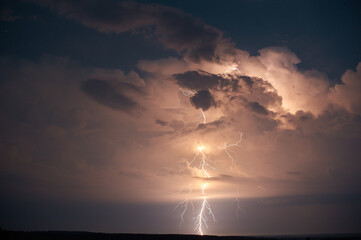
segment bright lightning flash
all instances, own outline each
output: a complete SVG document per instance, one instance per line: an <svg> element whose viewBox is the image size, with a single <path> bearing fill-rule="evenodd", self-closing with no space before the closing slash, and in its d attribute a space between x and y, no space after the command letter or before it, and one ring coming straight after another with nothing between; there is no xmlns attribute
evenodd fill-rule
<svg viewBox="0 0 361 240"><path fill-rule="evenodd" d="M207 186L207 183L204 183L202 187L202 195L203 200L200 212L199 213L195 219L195 230L201 235L203 235L203 225L207 227L208 228L207 222L208 220L206 211L208 211L208 214L212 217L214 222L216 222L216 220L211 208L210 204L207 202L207 198L205 195L205 190Z"/></svg>
<svg viewBox="0 0 361 240"><path fill-rule="evenodd" d="M199 168L201 169L204 176L202 177L206 178L210 178L210 176L207 170L208 166L209 167L213 169L215 168L210 164L210 163L205 153L204 154L205 147L203 146L198 146L197 149L198 151L193 159L190 163L191 164L197 160L200 155L201 157Z"/></svg>
<svg viewBox="0 0 361 240"><path fill-rule="evenodd" d="M207 200L206 190L208 183L203 183L201 190L202 196L202 204L199 213L195 218L195 229L200 235L204 235L203 229L204 225L207 229L208 228L207 224L209 215L211 216L214 222L216 222L216 219L210 205ZM210 163L205 152L205 147L201 145L197 147L197 152L193 159L190 163L190 166L194 162L200 159L200 164L198 168L201 170L203 176L202 177L205 181L211 177L207 169L210 168L215 169ZM194 206L191 200L189 200L188 195L190 195L192 191L191 186L190 186L188 194L186 198L176 206L176 209L181 209L180 218L181 220L180 227L184 220L184 216L190 205L194 211ZM235 142L230 144L225 144L221 147L232 161L232 165L234 166L234 157L230 154L229 148L237 146L241 143L242 139L242 132L239 139ZM188 97L192 96L196 94L196 92L192 90L187 90L180 88L180 92L185 96ZM229 72L235 71L239 74L243 74L235 66L226 70L222 76L226 77ZM206 116L203 110L201 110L201 117L203 117L203 124L206 124L207 122ZM242 211L240 205L238 197L237 200L237 209L236 213L238 218L238 211Z"/></svg>
<svg viewBox="0 0 361 240"><path fill-rule="evenodd" d="M216 220L211 208L210 204L208 203L206 194L205 193L206 188L208 184L204 183L202 186L202 199L203 199L200 212L199 213L195 218L195 230L201 235L203 235L203 225L207 227L208 228L207 222L208 220L207 215L207 211L212 218L215 223L217 221ZM204 146L198 146L198 151L191 163L191 164L195 161L197 160L198 156L201 156L200 165L199 169L201 169L205 179L210 178L210 174L208 173L207 168L209 167L213 168L211 164L209 162L205 153L204 152Z"/></svg>

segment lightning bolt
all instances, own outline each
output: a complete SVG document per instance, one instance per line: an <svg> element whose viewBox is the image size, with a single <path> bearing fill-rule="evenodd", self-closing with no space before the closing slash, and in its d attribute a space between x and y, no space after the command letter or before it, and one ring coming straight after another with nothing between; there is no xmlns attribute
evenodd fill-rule
<svg viewBox="0 0 361 240"><path fill-rule="evenodd" d="M237 202L236 207L236 215L238 219L239 217L239 213L238 213L239 211L243 213L244 215L245 213L241 207L240 203L239 194L239 189L237 189L237 193L236 202Z"/></svg>
<svg viewBox="0 0 361 240"><path fill-rule="evenodd" d="M203 225L207 227L208 229L207 221L208 221L206 209L208 212L208 213L212 218L215 223L216 221L215 216L212 211L211 207L207 200L207 198L205 195L205 190L207 186L207 183L204 183L202 187L202 195L203 201L201 207L201 209L199 213L195 219L195 230L199 233L197 234L203 235Z"/></svg>
<svg viewBox="0 0 361 240"><path fill-rule="evenodd" d="M229 148L237 146L239 146L239 145L242 141L243 137L243 133L241 133L239 139L235 142L230 144L226 144L226 142L223 146L219 147L224 150L228 156L232 161L232 166L236 165L235 164L235 160L234 157L230 154L229 149Z"/></svg>
<svg viewBox="0 0 361 240"><path fill-rule="evenodd" d="M216 219L211 207L211 206L207 200L206 190L209 183L204 182L201 189L202 197L202 202L200 210L198 214L194 219L194 229L198 234L203 235L204 233L204 227L209 228L207 223L210 216L215 223ZM199 161L198 170L199 168L202 174L202 179L205 181L211 177L211 176L208 170L210 168L215 169L211 164L204 150L204 146L198 146L197 149L198 150L190 164L191 166L194 162ZM193 192L190 186L188 194L184 200L178 203L175 209L180 209L180 227L184 220L185 214L191 205L194 213L194 206L193 202L189 199L189 195ZM239 146L242 141L243 133L241 133L239 138L236 142L229 144L225 143L220 148L224 150L227 155L232 161L232 167L235 163L235 160L231 153L229 149L233 147ZM192 90L187 90L180 88L180 92L185 96L188 97L192 96L196 94L196 92ZM232 71L235 71L239 74L243 74L235 66L226 70L222 76L225 77ZM236 202L237 200L237 208L236 213L238 218L238 212L241 211L243 212L240 205L240 201L237 194ZM203 117L203 124L206 124L207 122L206 116L203 110L201 110L201 117Z"/></svg>
<svg viewBox="0 0 361 240"><path fill-rule="evenodd" d="M192 90L188 90L180 88L179 87L180 92L185 96L187 97L192 96L196 93L196 92Z"/></svg>
<svg viewBox="0 0 361 240"><path fill-rule="evenodd" d="M228 156L232 161L232 164L233 168L235 164L235 160L234 158L230 153L228 149L229 148L239 146L243 139L243 133L240 133L240 135L239 139L235 142L230 144L226 144L226 142L223 146L219 147L224 150ZM237 189L236 206L236 214L238 219L239 217L239 211L241 211L244 215L245 213L241 207L240 204L239 193L239 189ZM242 174L243 175L248 176L247 174L243 173L238 170L238 172Z"/></svg>
<svg viewBox="0 0 361 240"><path fill-rule="evenodd" d="M216 222L216 219L211 207L207 200L206 189L209 183L203 183L201 190L202 196L202 201L201 208L198 215L194 218L195 220L195 230L198 234L202 235L204 234L203 229L204 226L208 228L207 222L208 220L207 214L211 216L214 222ZM192 164L199 159L199 164L198 168L200 169L202 174L202 178L205 180L211 177L208 171L208 168L214 168L210 163L204 150L204 146L198 146L197 149L198 150L190 164ZM184 216L190 205L194 212L194 206L193 202L189 200L188 196L184 200L177 205L175 209L180 209L181 212L179 216L180 220L180 227L184 220ZM189 196L192 192L191 185L189 188L188 194Z"/></svg>
<svg viewBox="0 0 361 240"><path fill-rule="evenodd" d="M215 223L216 219L211 207L211 206L207 200L206 189L209 183L203 183L201 190L202 196L202 202L200 210L198 214L195 218L195 230L198 234L203 235L204 233L204 227L209 228L207 223L209 220L209 215ZM209 172L209 168L215 169L211 164L209 159L205 151L205 147L201 145L197 147L197 152L194 157L190 163L191 166L197 161L199 161L198 169L200 169L202 174L202 178L205 180L209 179L211 176ZM187 197L175 207L181 209L180 218L181 220L180 227L184 220L184 216L190 205L194 212L194 206L193 202L189 200L187 195ZM243 133L241 133L239 138L236 142L229 144L225 144L221 147L227 154L230 159L232 159L232 164L234 164L234 157L229 153L229 148L237 146L242 142L243 137ZM241 208L238 196L236 199L237 203L237 207L236 211L237 217L239 216L238 212L240 211L243 212L242 208ZM190 187L188 194L192 192Z"/></svg>
<svg viewBox="0 0 361 240"><path fill-rule="evenodd" d="M192 90L188 90L180 88L179 87L180 92L185 96L188 97L192 96L196 94L196 91ZM206 118L206 116L203 110L201 110L201 114L200 117L203 117L203 124L206 124L207 123Z"/></svg>
<svg viewBox="0 0 361 240"><path fill-rule="evenodd" d="M206 226L208 229L207 220L208 222L207 214L207 210L209 215L211 215L212 218L215 223L217 221L216 220L210 205L207 200L207 197L205 193L206 188L208 184L209 183L204 183L202 186L202 199L203 199L200 212L199 213L195 218L195 230L199 233L197 234L203 235L203 226ZM200 165L199 167L203 173L204 179L210 178L210 174L207 170L208 167L214 168L209 162L207 157L205 153L204 152L204 147L199 145L198 150L198 151L193 159L190 164L197 160L199 155L201 157L200 161Z"/></svg>
<svg viewBox="0 0 361 240"><path fill-rule="evenodd" d="M194 214L194 205L192 201L190 199L189 201L189 196L192 192L192 187L190 184L188 193L186 197L183 201L178 203L178 204L175 208L175 210L180 208L181 212L179 216L180 220L180 229L181 227L181 226L184 221L184 216L188 209L188 206L191 206Z"/></svg>
<svg viewBox="0 0 361 240"><path fill-rule="evenodd" d="M198 151L191 162L190 163L191 166L198 158L198 156L201 156L200 164L199 167L201 170L204 176L204 178L210 178L210 176L207 170L208 166L209 167L213 169L215 168L210 164L210 163L205 153L204 152L204 146L198 146Z"/></svg>
<svg viewBox="0 0 361 240"><path fill-rule="evenodd" d="M201 117L203 117L203 124L206 124L207 120L206 122L206 116L203 110L201 110Z"/></svg>
<svg viewBox="0 0 361 240"><path fill-rule="evenodd" d="M230 68L226 69L226 70L223 74L222 76L224 77L228 75L226 74L229 74L229 72L235 71L240 74L242 74L237 67L234 67Z"/></svg>

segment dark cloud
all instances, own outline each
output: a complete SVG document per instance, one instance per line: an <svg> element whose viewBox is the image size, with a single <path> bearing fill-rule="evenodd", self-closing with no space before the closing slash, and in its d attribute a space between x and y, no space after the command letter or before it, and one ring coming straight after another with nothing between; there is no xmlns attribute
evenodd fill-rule
<svg viewBox="0 0 361 240"><path fill-rule="evenodd" d="M361 116L353 114L349 112L345 109L341 107L330 104L320 115L316 116L309 112L299 111L294 114L290 114L282 115L281 117L300 131L304 133L312 133L316 132L326 134L337 134L341 139L341 136L351 136L356 137L355 140L359 138L359 134L361 134Z"/></svg>
<svg viewBox="0 0 361 240"><path fill-rule="evenodd" d="M254 81L251 77L247 76L240 76L240 79L243 80L244 83L250 88L252 88Z"/></svg>
<svg viewBox="0 0 361 240"><path fill-rule="evenodd" d="M168 124L168 122L158 119L154 122L157 124L161 126L167 126Z"/></svg>
<svg viewBox="0 0 361 240"><path fill-rule="evenodd" d="M314 119L315 118L313 114L309 112L299 111L297 111L295 115L299 120L303 122Z"/></svg>
<svg viewBox="0 0 361 240"><path fill-rule="evenodd" d="M225 182L242 183L255 181L256 180L247 177L237 176L233 176L225 174L219 174L219 175L211 177L205 177L207 178L197 176L193 176L193 178L198 179L203 179L201 180L212 182L210 181Z"/></svg>
<svg viewBox="0 0 361 240"><path fill-rule="evenodd" d="M140 105L135 101L125 95L109 82L101 80L95 79L90 79L81 83L81 89L89 96L94 100L99 103L103 105L107 106L113 109L122 111L128 113L134 113L134 111L141 109ZM122 85L134 90L137 88L130 84L126 84Z"/></svg>
<svg viewBox="0 0 361 240"><path fill-rule="evenodd" d="M267 109L259 103L257 102L249 102L246 106L247 108L256 113L263 115L268 115L269 113Z"/></svg>
<svg viewBox="0 0 361 240"><path fill-rule="evenodd" d="M222 77L202 71L187 71L187 72L180 74L176 74L172 76L174 76L176 80L178 85L181 87L187 88L193 90L197 90L195 91L213 88L220 84L224 79Z"/></svg>
<svg viewBox="0 0 361 240"><path fill-rule="evenodd" d="M303 175L303 173L299 171L288 171L287 174L291 175L295 175L300 176L298 175Z"/></svg>
<svg viewBox="0 0 361 240"><path fill-rule="evenodd" d="M199 124L196 130L206 130L204 129L208 130L213 131L213 130L218 128L224 124L225 124L225 120L226 119L223 118L210 122L204 124L204 123Z"/></svg>
<svg viewBox="0 0 361 240"><path fill-rule="evenodd" d="M142 4L133 2L101 1L94 0L90 1L81 0L76 2L68 0L57 1L47 0L35 0L33 1L56 10L60 14L72 19L79 21L86 26L97 29L102 32L113 32L117 33L129 31L136 31L141 32L151 37L154 37L164 44L165 47L175 50L180 53L184 53L190 59L196 62L201 60L214 61L218 60L217 50L220 46L228 52L233 52L233 45L227 40L223 39L222 32L215 28L205 24L192 16L174 8L153 4Z"/></svg>
<svg viewBox="0 0 361 240"><path fill-rule="evenodd" d="M207 90L199 90L195 95L190 98L190 101L195 108L198 109L200 108L205 111L209 109L210 107L215 106L216 106L215 103L214 99L210 92Z"/></svg>
<svg viewBox="0 0 361 240"><path fill-rule="evenodd" d="M261 78L254 77L250 77L245 75L236 76L232 75L233 76L226 76L223 80L217 87L214 91L218 93L223 93L222 103L217 102L217 105L226 105L232 102L234 103L238 103L243 106L250 111L264 116L268 116L271 112L267 108L278 108L282 106L282 98L277 92L275 88L270 83L265 80ZM217 97L218 100L220 97Z"/></svg>

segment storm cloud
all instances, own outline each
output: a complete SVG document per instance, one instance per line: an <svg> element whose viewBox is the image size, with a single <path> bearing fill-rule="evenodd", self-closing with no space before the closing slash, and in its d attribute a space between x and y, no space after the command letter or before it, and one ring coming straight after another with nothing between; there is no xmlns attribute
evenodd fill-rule
<svg viewBox="0 0 361 240"><path fill-rule="evenodd" d="M174 8L155 4L143 4L134 2L102 1L93 0L88 2L84 0L75 2L70 0L55 1L51 0L32 0L55 10L60 14L72 19L79 21L86 26L93 28L106 33L113 32L118 33L130 31L143 33L147 36L149 35L156 38L167 48L172 49L180 53L185 52L185 56L193 61L198 62L202 60L211 61L219 61L220 57L220 51L233 52L233 44L223 38L222 32L215 28L206 24L190 15Z"/></svg>
<svg viewBox="0 0 361 240"><path fill-rule="evenodd" d="M116 86L106 81L97 79L90 79L81 83L81 89L94 100L99 103L107 106L111 108L129 113L134 113L134 111L142 109L138 103L132 99L128 97L121 92L124 91L128 91L131 89L135 89L138 91L133 85L126 84L122 84L122 90L118 90Z"/></svg>
<svg viewBox="0 0 361 240"><path fill-rule="evenodd" d="M222 77L202 71L187 71L187 72L180 74L175 74L174 77L176 79L177 83L180 87L186 88L197 91L200 90L208 89L216 87L224 80Z"/></svg>
<svg viewBox="0 0 361 240"><path fill-rule="evenodd" d="M55 227L71 225L93 231L129 231L150 231L192 233L194 220L191 211L185 215L184 228L179 229L178 212L173 210L177 203L185 199L194 200L194 207L198 206L204 182L209 182L205 194L221 221L209 228L207 234L260 233L258 229L274 233L284 233L284 228L293 212L294 226L290 231L297 231L306 221L308 228L320 231L319 222L326 223L327 229L358 230L360 216L355 216L360 206L361 172L361 132L360 101L361 63L348 67L340 79L330 79L326 73L301 63L302 58L288 48L287 41L282 42L286 47L273 46L249 51L239 49L217 29L178 9L157 4L116 1L85 0L75 1L35 0L17 2L30 13L23 16L15 10L11 16L20 16L12 21L3 23L9 31L3 32L6 49L18 44L18 52L5 52L0 58L0 131L0 198L5 215L0 216L0 222L19 229L35 229L40 226ZM69 220L75 211L83 211L87 216L76 222L64 221L62 226L52 222L48 223L48 219L58 219L59 206L68 201L70 206L65 214ZM27 216L15 216L19 207L28 213L23 200L27 195L43 214L39 221L32 213ZM107 211L112 217L116 208L119 222L90 217L102 207L110 206ZM248 212L242 218L236 219L235 198L246 204ZM212 167L207 168L210 177L205 180L199 149L203 149ZM99 58L95 48L113 63L109 66L100 60L91 65L80 59ZM128 67L110 57L116 55L127 63L133 50L139 54ZM61 202L50 207L53 218L44 213L44 203ZM77 51L62 54L63 48L54 47L55 43ZM44 51L30 57L35 43ZM142 54L150 49L161 53L150 56ZM137 41L142 35L149 41L149 46ZM20 219L21 224L8 222L8 219ZM117 49L130 49L127 53L118 54ZM156 212L163 220L154 217L154 206L158 207ZM240 27L242 40L248 34ZM336 196L344 196L339 200L325 200ZM259 32L266 40L269 33ZM347 218L347 224L338 220ZM346 206L349 201L356 207ZM95 229L98 224L104 228Z"/></svg>
<svg viewBox="0 0 361 240"><path fill-rule="evenodd" d="M252 111L259 114L264 115L268 115L268 112L266 108L257 102L249 102L247 105L248 108Z"/></svg>
<svg viewBox="0 0 361 240"><path fill-rule="evenodd" d="M208 90L199 90L201 91L197 91L194 96L190 97L190 101L195 108L198 109L200 108L201 109L205 111L209 109L210 107L215 106L215 102L214 99L211 94Z"/></svg>

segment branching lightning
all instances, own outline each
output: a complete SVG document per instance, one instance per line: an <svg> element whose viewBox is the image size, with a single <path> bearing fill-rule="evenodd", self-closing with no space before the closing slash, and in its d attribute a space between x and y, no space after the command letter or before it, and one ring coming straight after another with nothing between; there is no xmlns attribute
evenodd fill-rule
<svg viewBox="0 0 361 240"><path fill-rule="evenodd" d="M198 214L194 218L194 229L198 234L203 235L204 233L204 227L209 228L207 223L210 217L216 223L216 219L211 207L211 206L207 200L206 190L208 185L207 181L211 176L208 168L214 169L209 160L205 151L204 146L197 146L197 152L194 157L190 162L190 166L199 160L199 164L197 168L201 171L201 178L203 179L203 183L201 189L201 195L202 202L200 210ZM189 195L192 193L192 189L190 185L188 194L184 200L177 205L175 209L180 209L180 227L183 222L185 214L191 205L194 214L194 206L193 202L189 199ZM224 145L220 147L227 155L232 161L232 167L235 163L235 160L231 153L230 148L238 146L242 141L243 134L241 132L239 139L235 142L230 144L224 143ZM190 97L196 95L196 91L191 90L187 90L180 88L180 92L186 97ZM225 77L232 71L235 71L239 74L243 74L235 66L226 70L222 76ZM237 203L237 208L236 212L237 216L239 211L244 212L241 208L240 203L238 195L236 199ZM203 117L203 124L207 123L206 115L202 109L200 117Z"/></svg>
<svg viewBox="0 0 361 240"><path fill-rule="evenodd" d="M206 178L210 178L210 176L207 170L208 167L213 168L214 170L214 168L210 163L205 153L204 152L204 146L199 146L197 149L198 151L193 159L190 163L191 164L197 160L199 155L201 158L199 168L201 169L204 176L202 177Z"/></svg>
<svg viewBox="0 0 361 240"><path fill-rule="evenodd" d="M187 211L189 206L191 206L193 211L193 216L194 214L194 205L192 201L190 199L189 201L189 196L192 192L192 187L190 184L188 193L185 199L176 206L175 209L180 209L181 211L180 216L179 214L180 222L180 229L181 227L181 226L184 221L184 216Z"/></svg>
<svg viewBox="0 0 361 240"><path fill-rule="evenodd" d="M208 229L207 220L208 222L207 213L208 210L208 214L212 216L213 221L216 222L216 220L211 208L210 204L208 203L207 198L205 194L205 191L208 184L205 182L202 186L202 196L203 200L200 212L199 213L196 217L195 220L195 230L201 235L203 235L203 225L207 227ZM203 176L205 179L210 178L210 174L208 173L207 168L209 167L213 168L211 164L209 162L205 153L204 152L204 147L199 145L197 154L196 154L191 163L192 164L198 157L199 156L201 157L200 164L200 169L202 170Z"/></svg>
<svg viewBox="0 0 361 240"><path fill-rule="evenodd" d="M207 227L208 229L207 220L208 222L207 212L205 211L208 211L208 213L212 218L215 223L216 221L216 220L211 208L210 204L208 203L207 198L205 195L205 190L207 186L207 183L204 183L202 187L202 195L203 200L200 212L199 213L196 217L195 220L195 230L199 233L197 234L203 235L203 225Z"/></svg>
<svg viewBox="0 0 361 240"><path fill-rule="evenodd" d="M240 203L239 194L239 189L237 189L237 193L236 202L237 202L236 207L236 215L238 219L239 217L239 211L243 213L244 215L245 213L241 207Z"/></svg>
<svg viewBox="0 0 361 240"><path fill-rule="evenodd" d="M179 89L180 91L184 96L188 97L192 96L196 94L196 91L192 90L188 90L180 88ZM206 116L203 110L201 110L201 113L200 118L203 117L203 124L206 124L207 123L206 118Z"/></svg>
<svg viewBox="0 0 361 240"><path fill-rule="evenodd" d="M224 150L228 156L232 161L232 164L233 168L235 164L235 160L234 158L230 153L230 152L229 148L239 146L243 139L243 133L240 133L240 135L239 139L235 142L230 144L226 144L226 142L223 146L219 147ZM239 217L239 213L237 212L241 211L244 215L244 212L240 205L239 194L239 189L237 189L237 193L236 202L237 202L236 207L236 213L238 219ZM243 175L248 176L247 174L242 173Z"/></svg>
<svg viewBox="0 0 361 240"><path fill-rule="evenodd" d="M216 222L215 216L211 208L211 205L207 202L206 190L208 183L203 183L201 188L202 198L202 203L201 208L199 214L195 218L195 230L198 234L203 235L203 227L208 227L207 223L208 219L207 215L211 216L214 222ZM200 162L198 167L201 171L203 180L205 180L211 177L208 171L208 168L213 168L209 161L205 152L204 146L197 146L197 152L193 159L190 163L191 164L198 160ZM184 220L184 216L189 206L191 206L194 213L194 204L189 200L188 196L184 200L177 205L175 209L181 209L180 218L181 219L180 226ZM191 185L189 189L188 195L192 192Z"/></svg>
<svg viewBox="0 0 361 240"><path fill-rule="evenodd" d="M224 150L228 156L232 161L232 166L234 166L235 162L234 158L230 153L230 152L229 148L237 146L239 146L239 145L242 141L243 137L243 133L241 133L239 139L234 143L228 144L224 143L224 145L220 147L220 148Z"/></svg>

